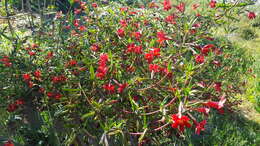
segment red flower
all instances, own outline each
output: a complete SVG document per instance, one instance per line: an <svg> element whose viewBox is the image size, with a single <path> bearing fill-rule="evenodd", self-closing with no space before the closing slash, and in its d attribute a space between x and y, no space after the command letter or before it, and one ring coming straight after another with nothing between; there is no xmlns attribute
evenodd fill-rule
<svg viewBox="0 0 260 146"><path fill-rule="evenodd" d="M128 10L128 8L127 7L123 7L119 9L121 10L119 11L124 12Z"/></svg>
<svg viewBox="0 0 260 146"><path fill-rule="evenodd" d="M62 94L58 93L57 92L54 96L54 98L58 100L59 99L62 97Z"/></svg>
<svg viewBox="0 0 260 146"><path fill-rule="evenodd" d="M181 2L183 3L181 3L177 6L176 7L177 10L179 10L179 12L183 13L185 10L185 3Z"/></svg>
<svg viewBox="0 0 260 146"><path fill-rule="evenodd" d="M248 15L247 15L249 19L255 19L256 18L256 14L253 12L248 12Z"/></svg>
<svg viewBox="0 0 260 146"><path fill-rule="evenodd" d="M173 24L176 24L175 17L174 15L170 15L165 18L165 22Z"/></svg>
<svg viewBox="0 0 260 146"><path fill-rule="evenodd" d="M191 126L190 122L189 124L190 119L186 116L182 116L178 114L173 114L172 116L172 120L173 122L171 126L173 127L171 128L177 128L182 132L184 132L184 128L186 127L190 128Z"/></svg>
<svg viewBox="0 0 260 146"><path fill-rule="evenodd" d="M153 61L154 57L155 56L151 53L146 53L145 55L145 59L149 62L147 63L151 63Z"/></svg>
<svg viewBox="0 0 260 146"><path fill-rule="evenodd" d="M141 45L139 46L135 46L134 49L134 53L138 54L142 54L142 46Z"/></svg>
<svg viewBox="0 0 260 146"><path fill-rule="evenodd" d="M214 45L212 44L207 44L209 45L205 45L201 50L201 53L205 55L207 55L209 53L210 49L210 48L214 48Z"/></svg>
<svg viewBox="0 0 260 146"><path fill-rule="evenodd" d="M110 84L103 85L103 88L107 91L108 91L109 94L113 94L115 92L115 88L114 85L113 85L109 83Z"/></svg>
<svg viewBox="0 0 260 146"><path fill-rule="evenodd" d="M86 27L82 25L79 27L78 26L78 30L81 31L85 31L86 29Z"/></svg>
<svg viewBox="0 0 260 146"><path fill-rule="evenodd" d="M133 34L136 39L139 40L140 40L141 36L142 36L140 32L134 32Z"/></svg>
<svg viewBox="0 0 260 146"><path fill-rule="evenodd" d="M7 108L7 111L10 112L14 112L18 107L14 102L13 104L9 104Z"/></svg>
<svg viewBox="0 0 260 146"><path fill-rule="evenodd" d="M221 83L220 82L216 82L214 85L215 91L220 92L221 92Z"/></svg>
<svg viewBox="0 0 260 146"><path fill-rule="evenodd" d="M10 60L8 56L5 56L1 59L0 60L2 62L9 62Z"/></svg>
<svg viewBox="0 0 260 146"><path fill-rule="evenodd" d="M137 46L133 43L131 43L127 45L127 50L126 51L127 53L131 53L142 54L142 46L140 45L141 46Z"/></svg>
<svg viewBox="0 0 260 146"><path fill-rule="evenodd" d="M205 60L203 55L201 54L197 55L196 55L195 59L197 64L198 63L201 64L204 63Z"/></svg>
<svg viewBox="0 0 260 146"><path fill-rule="evenodd" d="M209 4L210 8L215 8L216 7L216 3L218 3L214 0L211 0Z"/></svg>
<svg viewBox="0 0 260 146"><path fill-rule="evenodd" d="M14 145L11 140L9 140L3 145L6 146L14 146Z"/></svg>
<svg viewBox="0 0 260 146"><path fill-rule="evenodd" d="M154 64L149 64L149 70L150 72L154 72L155 73L160 71L160 67L158 65Z"/></svg>
<svg viewBox="0 0 260 146"><path fill-rule="evenodd" d="M95 8L99 7L98 6L97 3L92 3L92 7Z"/></svg>
<svg viewBox="0 0 260 146"><path fill-rule="evenodd" d="M195 129L195 133L198 135L200 135L200 132L205 130L206 120L204 120L198 123L195 121L196 128Z"/></svg>
<svg viewBox="0 0 260 146"><path fill-rule="evenodd" d="M132 97L134 101L138 101L140 99L139 96L134 96Z"/></svg>
<svg viewBox="0 0 260 146"><path fill-rule="evenodd" d="M30 51L27 53L31 56L37 55L36 54L36 53L32 51Z"/></svg>
<svg viewBox="0 0 260 146"><path fill-rule="evenodd" d="M224 102L225 104L226 100L225 98L221 98L221 100L219 102L209 101L205 103L205 105L211 108L217 109L220 113L224 113L223 106L224 108Z"/></svg>
<svg viewBox="0 0 260 146"><path fill-rule="evenodd" d="M165 40L169 40L169 37L168 39L163 31L159 31L161 32L157 32L157 38L158 38L157 42L161 43L160 44L164 42Z"/></svg>
<svg viewBox="0 0 260 146"><path fill-rule="evenodd" d="M108 55L106 54L101 54L100 57L99 62L99 66L97 70L96 77L100 78L101 79L102 79L106 76L108 69L106 66L106 64L108 60Z"/></svg>
<svg viewBox="0 0 260 146"><path fill-rule="evenodd" d="M100 47L96 44L93 44L90 48L91 50L97 52L95 51L99 51Z"/></svg>
<svg viewBox="0 0 260 146"><path fill-rule="evenodd" d="M125 20L120 20L121 27L126 27L127 25L127 21Z"/></svg>
<svg viewBox="0 0 260 146"><path fill-rule="evenodd" d="M127 49L126 52L129 53L133 52L134 48L135 48L135 44L133 43L131 43L127 45Z"/></svg>
<svg viewBox="0 0 260 146"><path fill-rule="evenodd" d="M47 96L51 98L52 96L53 98L54 94L53 92L49 92L48 91Z"/></svg>
<svg viewBox="0 0 260 146"><path fill-rule="evenodd" d="M99 66L97 70L96 77L99 77L97 78L102 79L106 76L108 69L106 66Z"/></svg>
<svg viewBox="0 0 260 146"><path fill-rule="evenodd" d="M24 81L28 82L29 80L30 82L31 78L30 74L23 74L23 77Z"/></svg>
<svg viewBox="0 0 260 146"><path fill-rule="evenodd" d="M124 29L121 28L117 30L117 35L121 37L125 36L125 34Z"/></svg>
<svg viewBox="0 0 260 146"><path fill-rule="evenodd" d="M39 92L43 94L45 90L42 86L39 90Z"/></svg>
<svg viewBox="0 0 260 146"><path fill-rule="evenodd" d="M164 6L164 10L167 11L171 9L172 8L170 0L164 0L163 4Z"/></svg>
<svg viewBox="0 0 260 146"><path fill-rule="evenodd" d="M196 23L192 25L193 27L197 28L201 27L201 24L200 23Z"/></svg>
<svg viewBox="0 0 260 146"><path fill-rule="evenodd" d="M39 70L37 70L33 73L36 78L40 78L41 76L41 71Z"/></svg>
<svg viewBox="0 0 260 146"><path fill-rule="evenodd" d="M55 92L48 92L47 95L49 98L60 99L62 96L62 94Z"/></svg>
<svg viewBox="0 0 260 146"><path fill-rule="evenodd" d="M5 56L1 59L0 60L6 67L10 67L12 64L10 61L9 57L7 56Z"/></svg>
<svg viewBox="0 0 260 146"><path fill-rule="evenodd" d="M106 64L108 60L109 59L107 54L103 54L103 52L100 56L99 61L99 65L102 65L100 66L105 65L106 65Z"/></svg>
<svg viewBox="0 0 260 146"><path fill-rule="evenodd" d="M19 99L15 101L15 104L18 105L23 105L25 103L23 99Z"/></svg>
<svg viewBox="0 0 260 146"><path fill-rule="evenodd" d="M12 63L8 62L6 62L4 63L5 67L11 67L12 65Z"/></svg>
<svg viewBox="0 0 260 146"><path fill-rule="evenodd" d="M52 77L51 82L52 80L53 84L55 84L63 82L67 80L67 78L63 75L59 75L61 76L56 76Z"/></svg>
<svg viewBox="0 0 260 146"><path fill-rule="evenodd" d="M71 60L68 62L68 66L76 66L77 65L77 61L75 60Z"/></svg>
<svg viewBox="0 0 260 146"><path fill-rule="evenodd" d="M125 83L123 84L119 84L119 88L117 89L118 93L122 93L124 90L128 85L129 84Z"/></svg>
<svg viewBox="0 0 260 146"><path fill-rule="evenodd" d="M74 26L77 27L79 26L79 20L77 19L76 18L73 22Z"/></svg>
<svg viewBox="0 0 260 146"><path fill-rule="evenodd" d="M31 88L33 87L33 82L31 81L28 82L28 87Z"/></svg>
<svg viewBox="0 0 260 146"><path fill-rule="evenodd" d="M210 109L205 107L198 107L200 108L196 108L195 110L206 115L207 117L208 115L208 114L210 111Z"/></svg>
<svg viewBox="0 0 260 146"><path fill-rule="evenodd" d="M151 49L150 53L154 55L153 56L157 57L160 56L160 48L155 48Z"/></svg>

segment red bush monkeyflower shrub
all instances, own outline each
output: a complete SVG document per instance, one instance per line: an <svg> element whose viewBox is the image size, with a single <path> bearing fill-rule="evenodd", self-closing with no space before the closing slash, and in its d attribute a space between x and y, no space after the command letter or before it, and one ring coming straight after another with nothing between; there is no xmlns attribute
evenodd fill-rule
<svg viewBox="0 0 260 146"><path fill-rule="evenodd" d="M245 54L242 48L234 46L226 39L215 37L211 30L222 25L218 22L231 18L222 15L227 12L230 16L237 16L236 12L245 7L224 8L212 0L209 7L203 8L196 4L191 7L186 7L189 3L182 3L175 1L165 0L160 3L152 2L146 7L125 6L114 2L108 6L107 2L74 0L70 2L73 8L65 14L58 12L54 21L41 28L35 28L36 32L32 34L32 38L22 38L12 42L15 47L9 55L1 55L0 60L0 96L7 98L1 104L11 117L20 117L25 120L19 121L20 125L16 127L18 131L22 131L28 135L35 135L22 127L38 127L35 131L39 131L41 136L37 136L36 140L52 145L58 145L55 141L72 145L76 143L80 145L119 145L126 143L133 145L159 145L163 142L158 139L166 136L175 142L186 136L191 138L193 133L204 135L202 131L207 130L206 122L210 127L210 120L216 113L227 114L237 102L236 94L243 88L244 78L248 73L247 69L252 63L251 57ZM36 145L29 143L25 136L21 136L26 145ZM36 124L29 119L43 119ZM36 113L28 113L27 109L31 109ZM251 14L249 19L253 19L255 15ZM50 141L50 134L55 140ZM54 133L52 135L49 129L53 129ZM186 127L192 129L185 131ZM216 109L218 113L213 112ZM10 132L10 136L14 137Z"/></svg>

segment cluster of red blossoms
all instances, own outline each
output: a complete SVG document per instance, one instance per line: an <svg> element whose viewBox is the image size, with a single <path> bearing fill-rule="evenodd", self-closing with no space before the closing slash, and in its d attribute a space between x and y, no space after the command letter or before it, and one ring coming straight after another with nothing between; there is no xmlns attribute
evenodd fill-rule
<svg viewBox="0 0 260 146"><path fill-rule="evenodd" d="M190 128L192 125L190 121L190 118L187 116L179 114L174 114L170 117L172 117L172 128L176 128L177 129L181 132L184 132L185 127ZM209 101L203 104L207 107L201 107L194 109L196 111L202 113L207 117L211 107L212 108L217 109L220 113L224 113L223 107L226 100L225 98L220 98L222 99L218 102ZM199 135L201 131L203 131L205 130L206 120L204 120L200 122L198 122L194 119L193 118L193 122L196 127L195 128L195 133Z"/></svg>
<svg viewBox="0 0 260 146"><path fill-rule="evenodd" d="M5 144L4 142L4 146L14 146L13 142L10 140L8 140Z"/></svg>
<svg viewBox="0 0 260 146"><path fill-rule="evenodd" d="M5 67L11 67L12 66L12 62L11 64L10 60L8 56L4 56L1 60L0 58L0 62L2 62L3 63Z"/></svg>
<svg viewBox="0 0 260 146"><path fill-rule="evenodd" d="M116 93L115 92L115 86L112 84L111 83L103 85L103 87L105 90L106 91L110 94ZM117 93L122 93L124 90L128 85L127 83L121 84L117 83L118 86Z"/></svg>
<svg viewBox="0 0 260 146"><path fill-rule="evenodd" d="M140 45L138 46L133 43L132 43L128 45L127 44L127 48L126 53L133 53L138 54L142 54L142 46Z"/></svg>
<svg viewBox="0 0 260 146"><path fill-rule="evenodd" d="M25 103L24 100L20 99L16 100L15 102L8 105L7 110L9 112L14 112L17 108Z"/></svg>
<svg viewBox="0 0 260 146"><path fill-rule="evenodd" d="M60 76L55 76L51 78L52 83L55 84L61 83L66 81L68 79L63 75L58 75Z"/></svg>
<svg viewBox="0 0 260 146"><path fill-rule="evenodd" d="M196 48L200 49L200 54L197 54L195 57L195 59L196 63L201 64L205 62L205 57L203 56L207 56L209 52L213 52L213 51L217 54L219 53L219 49L217 48L212 44L208 44L202 47L198 47Z"/></svg>
<svg viewBox="0 0 260 146"><path fill-rule="evenodd" d="M62 97L62 94L57 92L48 92L47 95L49 98L53 98L58 100L59 99Z"/></svg>
<svg viewBox="0 0 260 146"><path fill-rule="evenodd" d="M145 58L149 64L150 63L154 60L154 57L159 57L160 55L160 48L153 48L149 51L150 52L145 54Z"/></svg>
<svg viewBox="0 0 260 146"><path fill-rule="evenodd" d="M39 45L34 43L32 44L30 44L32 45L24 49L27 50L29 55L32 56L36 55L37 50L38 51L41 51L41 49L39 49Z"/></svg>
<svg viewBox="0 0 260 146"><path fill-rule="evenodd" d="M107 63L107 62L109 59L107 54L101 54L99 60L98 65L99 63L99 66L97 70L96 77L100 79L103 79L106 75L108 70Z"/></svg>

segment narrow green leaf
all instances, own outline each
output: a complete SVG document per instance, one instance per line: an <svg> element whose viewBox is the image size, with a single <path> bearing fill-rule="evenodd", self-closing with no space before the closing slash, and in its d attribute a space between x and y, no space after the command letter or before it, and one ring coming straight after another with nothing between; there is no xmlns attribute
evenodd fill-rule
<svg viewBox="0 0 260 146"><path fill-rule="evenodd" d="M90 67L90 79L93 80L94 80L95 76L94 69L92 65Z"/></svg>
<svg viewBox="0 0 260 146"><path fill-rule="evenodd" d="M87 113L82 116L81 119L84 120L89 117L93 116L95 113L94 111Z"/></svg>

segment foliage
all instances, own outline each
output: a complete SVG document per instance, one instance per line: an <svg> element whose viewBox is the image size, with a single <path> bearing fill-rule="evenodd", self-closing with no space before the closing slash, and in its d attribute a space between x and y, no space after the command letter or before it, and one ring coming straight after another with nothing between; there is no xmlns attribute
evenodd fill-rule
<svg viewBox="0 0 260 146"><path fill-rule="evenodd" d="M257 38L257 36L253 29L247 28L246 28L242 30L241 33L241 38L245 39L246 40L250 40L256 38Z"/></svg>
<svg viewBox="0 0 260 146"><path fill-rule="evenodd" d="M1 104L6 107L10 115L7 124L9 133L14 137L18 135L22 137L19 143L27 145L84 145L122 145L163 144L162 137L181 142L183 138L193 135L194 131L198 135L209 130L205 121L210 121L211 113L229 114L233 106L239 103L235 95L242 92L242 88L245 84L243 78L249 72L248 68L252 62L251 57L246 55L244 50L221 38L215 38L209 30L217 25L221 26L221 18L235 20L230 15L237 11L227 11L233 9L239 10L243 8L231 5L217 6L211 1L210 6L204 9L196 8L190 13L185 13L185 3L176 3L174 8L166 0L163 5L155 3L149 3L149 8L141 8L125 7L121 4L113 3L106 5L99 3L86 3L74 1L75 9L67 14L57 13L54 21L48 25L43 25L27 43L12 35L13 51L7 56L1 57L0 76L0 87L2 100Z"/></svg>

